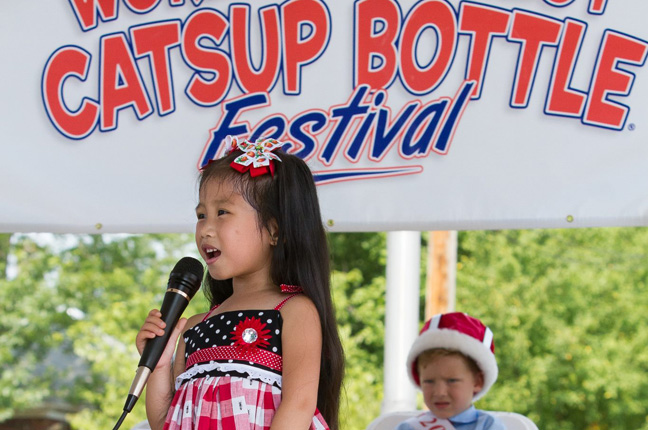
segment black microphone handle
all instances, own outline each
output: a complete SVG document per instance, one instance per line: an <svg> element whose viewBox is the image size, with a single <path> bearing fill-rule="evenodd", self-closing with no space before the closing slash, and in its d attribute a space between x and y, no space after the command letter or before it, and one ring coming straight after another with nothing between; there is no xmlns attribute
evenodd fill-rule
<svg viewBox="0 0 648 430"><path fill-rule="evenodd" d="M142 353L141 358L124 407L122 416L113 430L117 430L125 417L132 409L140 396L150 375L158 363L171 335L181 316L192 298L198 290L203 276L203 265L193 257L183 257L174 267L170 274L168 283L161 309L161 318L166 324L163 334L147 341Z"/></svg>
<svg viewBox="0 0 648 430"><path fill-rule="evenodd" d="M144 349L140 360L138 366L144 366L153 371L159 360L172 332L189 302L189 299L184 296L182 292L174 289L168 289L166 293L160 310L163 320L166 324L163 335L148 340Z"/></svg>
<svg viewBox="0 0 648 430"><path fill-rule="evenodd" d="M188 304L191 297L187 295L184 291L170 287L165 294L161 310L162 318L166 325L163 335L150 339L147 343L144 349L124 407L124 411L128 413L131 411L142 393L148 379L158 362L174 328Z"/></svg>

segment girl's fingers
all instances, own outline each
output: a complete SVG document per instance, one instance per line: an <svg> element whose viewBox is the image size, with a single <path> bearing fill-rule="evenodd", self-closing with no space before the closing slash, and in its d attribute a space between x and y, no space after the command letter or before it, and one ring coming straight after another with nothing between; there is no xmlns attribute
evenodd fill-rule
<svg viewBox="0 0 648 430"><path fill-rule="evenodd" d="M142 353L147 341L156 337L163 335L166 324L161 318L161 312L156 309L152 309L149 313L145 321L136 337L136 346L140 354ZM187 318L181 318L173 329L170 339L164 351L169 350L167 355L172 356L177 339L182 332L187 322Z"/></svg>
<svg viewBox="0 0 648 430"><path fill-rule="evenodd" d="M140 354L141 354L147 341L156 337L164 334L164 328L166 327L166 323L161 318L162 314L159 310L153 309L148 314L143 325L136 336L136 346Z"/></svg>
<svg viewBox="0 0 648 430"><path fill-rule="evenodd" d="M148 321L150 322L145 322L145 323L140 330L140 332L151 332L159 336L164 334L164 327L166 327L166 323L165 325L164 322L152 322Z"/></svg>
<svg viewBox="0 0 648 430"><path fill-rule="evenodd" d="M152 339L159 335L155 333L150 331L144 331L142 332L141 333L143 338L148 339Z"/></svg>

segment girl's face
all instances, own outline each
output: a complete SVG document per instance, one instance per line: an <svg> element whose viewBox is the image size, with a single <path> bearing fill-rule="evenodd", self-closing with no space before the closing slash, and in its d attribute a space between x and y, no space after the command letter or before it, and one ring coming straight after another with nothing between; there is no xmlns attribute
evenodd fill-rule
<svg viewBox="0 0 648 430"><path fill-rule="evenodd" d="M464 411L471 406L474 395L483 388L483 379L481 374L475 375L471 370L463 357L453 355L437 357L419 366L419 372L424 401L429 410L438 418L447 419Z"/></svg>
<svg viewBox="0 0 648 430"><path fill-rule="evenodd" d="M221 280L232 278L256 282L268 282L270 275L271 247L271 236L267 229L259 227L257 211L247 203L241 195L235 192L230 184L212 180L205 183L200 191L199 203L196 209L197 219L195 237L197 246L208 267L209 273L214 279Z"/></svg>

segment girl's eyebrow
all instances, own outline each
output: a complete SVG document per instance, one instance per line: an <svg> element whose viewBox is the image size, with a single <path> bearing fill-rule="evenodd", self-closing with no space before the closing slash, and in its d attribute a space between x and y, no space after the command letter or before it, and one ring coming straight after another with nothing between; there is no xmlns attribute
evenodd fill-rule
<svg viewBox="0 0 648 430"><path fill-rule="evenodd" d="M219 199L215 199L211 202L213 203L220 204L225 204L230 203L231 199L229 198L220 198ZM199 208L203 208L206 206L205 205L202 201L198 203L195 209L198 210Z"/></svg>

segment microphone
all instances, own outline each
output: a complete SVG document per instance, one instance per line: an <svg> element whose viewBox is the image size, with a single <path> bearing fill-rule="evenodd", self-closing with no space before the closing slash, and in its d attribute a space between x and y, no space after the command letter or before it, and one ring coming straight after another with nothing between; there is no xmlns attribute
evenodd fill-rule
<svg viewBox="0 0 648 430"><path fill-rule="evenodd" d="M190 257L184 257L176 263L170 274L167 288L160 311L162 320L166 323L163 335L148 340L141 356L136 374L130 389L124 408L124 415L130 412L141 394L150 375L155 368L168 342L170 335L190 301L199 289L203 276L203 266L197 259Z"/></svg>

